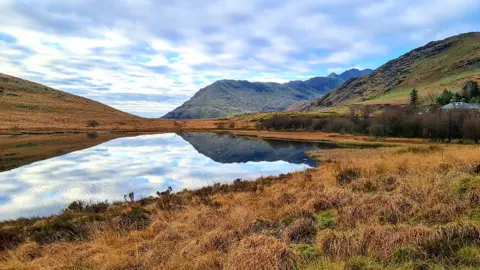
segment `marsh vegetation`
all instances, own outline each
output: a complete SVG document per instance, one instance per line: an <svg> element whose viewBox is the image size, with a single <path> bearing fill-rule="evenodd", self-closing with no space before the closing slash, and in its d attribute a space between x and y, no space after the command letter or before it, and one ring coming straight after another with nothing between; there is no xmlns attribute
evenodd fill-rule
<svg viewBox="0 0 480 270"><path fill-rule="evenodd" d="M2 223L1 236L4 244L0 259L6 269L29 268L138 269L362 269L477 269L480 265L480 156L477 146L443 145L422 146L407 144L402 146L376 149L335 149L310 153L324 165L306 171L248 181L238 180L231 184L218 184L196 190L173 193L165 192L153 197L112 204L91 205L79 203L73 204L59 215L37 220L19 220Z"/></svg>

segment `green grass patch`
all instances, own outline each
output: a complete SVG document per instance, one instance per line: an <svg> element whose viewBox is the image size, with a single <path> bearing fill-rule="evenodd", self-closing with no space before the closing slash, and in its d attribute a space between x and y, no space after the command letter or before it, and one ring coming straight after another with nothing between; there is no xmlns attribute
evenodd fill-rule
<svg viewBox="0 0 480 270"><path fill-rule="evenodd" d="M457 252L457 256L460 262L465 265L474 266L480 266L480 248L478 247L465 247L461 249Z"/></svg>
<svg viewBox="0 0 480 270"><path fill-rule="evenodd" d="M318 256L318 251L317 251L315 246L311 244L291 244L290 246L295 252L296 253L302 257L307 259L311 259L317 256Z"/></svg>
<svg viewBox="0 0 480 270"><path fill-rule="evenodd" d="M32 143L26 143L22 144L19 144L14 147L16 148L30 148L38 146L38 144Z"/></svg>
<svg viewBox="0 0 480 270"><path fill-rule="evenodd" d="M379 263L372 258L368 257L358 256L357 257L353 257L348 260L345 265L344 269L349 270L377 270L384 269L384 267Z"/></svg>
<svg viewBox="0 0 480 270"><path fill-rule="evenodd" d="M335 222L334 211L332 210L327 210L315 214L316 228L320 230L327 229L334 229L335 227Z"/></svg>
<svg viewBox="0 0 480 270"><path fill-rule="evenodd" d="M471 220L480 221L480 212L479 210L475 210L470 214L470 218Z"/></svg>
<svg viewBox="0 0 480 270"><path fill-rule="evenodd" d="M480 186L480 176L472 176L470 177L462 178L458 180L454 181L454 186L456 193L462 195L475 190L476 188Z"/></svg>
<svg viewBox="0 0 480 270"><path fill-rule="evenodd" d="M394 101L392 100L399 101L406 101L409 99L409 95L413 88L409 89L396 89L384 95L377 96L375 97L371 97L369 101L372 102L381 102Z"/></svg>
<svg viewBox="0 0 480 270"><path fill-rule="evenodd" d="M392 258L394 262L399 263L403 263L417 260L421 258L422 256L421 252L417 249L411 248L399 248L393 253Z"/></svg>
<svg viewBox="0 0 480 270"><path fill-rule="evenodd" d="M25 110L38 110L39 108L40 107L35 105L21 104L17 104L14 106L18 109Z"/></svg>

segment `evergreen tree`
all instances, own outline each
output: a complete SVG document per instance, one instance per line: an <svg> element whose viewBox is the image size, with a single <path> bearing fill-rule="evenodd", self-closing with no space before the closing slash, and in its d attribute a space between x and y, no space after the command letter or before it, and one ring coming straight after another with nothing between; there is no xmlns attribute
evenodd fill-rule
<svg viewBox="0 0 480 270"><path fill-rule="evenodd" d="M446 89L445 89L440 96L437 97L437 103L441 106L443 106L449 103L453 100L454 94L450 91Z"/></svg>
<svg viewBox="0 0 480 270"><path fill-rule="evenodd" d="M416 105L418 101L419 97L418 96L418 91L417 89L413 89L410 93L410 104L412 105Z"/></svg>

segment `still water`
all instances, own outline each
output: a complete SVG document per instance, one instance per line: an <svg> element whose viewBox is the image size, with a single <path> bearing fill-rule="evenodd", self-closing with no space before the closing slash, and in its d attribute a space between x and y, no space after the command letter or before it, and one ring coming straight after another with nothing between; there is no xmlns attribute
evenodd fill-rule
<svg viewBox="0 0 480 270"><path fill-rule="evenodd" d="M217 182L228 183L238 178L249 179L301 170L316 166L315 162L306 155L304 151L332 148L332 144L294 142L237 137L212 133L188 133L176 134L172 133L119 138L85 149L37 162L5 172L0 173L0 220L47 215L58 212L72 201L81 200L94 202L123 200L123 195L133 191L136 198L154 195L156 191L162 191L171 186L175 192L186 188L191 189L213 184Z"/></svg>

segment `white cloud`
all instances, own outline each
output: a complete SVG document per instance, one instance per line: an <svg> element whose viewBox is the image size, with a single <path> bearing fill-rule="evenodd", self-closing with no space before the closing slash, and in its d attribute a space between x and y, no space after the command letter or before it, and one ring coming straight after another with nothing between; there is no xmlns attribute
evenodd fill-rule
<svg viewBox="0 0 480 270"><path fill-rule="evenodd" d="M477 29L480 25L473 15L480 12L480 6L477 0L438 0L416 1L382 0L300 1L274 0L263 1L249 0L214 0L207 3L196 1L105 0L100 2L92 0L74 1L44 0L33 6L26 0L0 0L0 71L96 99L100 97L109 104L107 96L121 93L172 96L182 96L173 103L157 101L161 110L148 106L151 114L180 104L199 89L219 79L251 79L281 81L303 78L306 74L325 75L323 71L341 66L365 66L377 57L386 58L398 48L417 46L432 39L457 34L465 30ZM132 109L133 113L146 113L129 105L131 100L124 100L124 108ZM2 41L2 33L16 38L16 42ZM122 101L115 100L117 108Z"/></svg>

